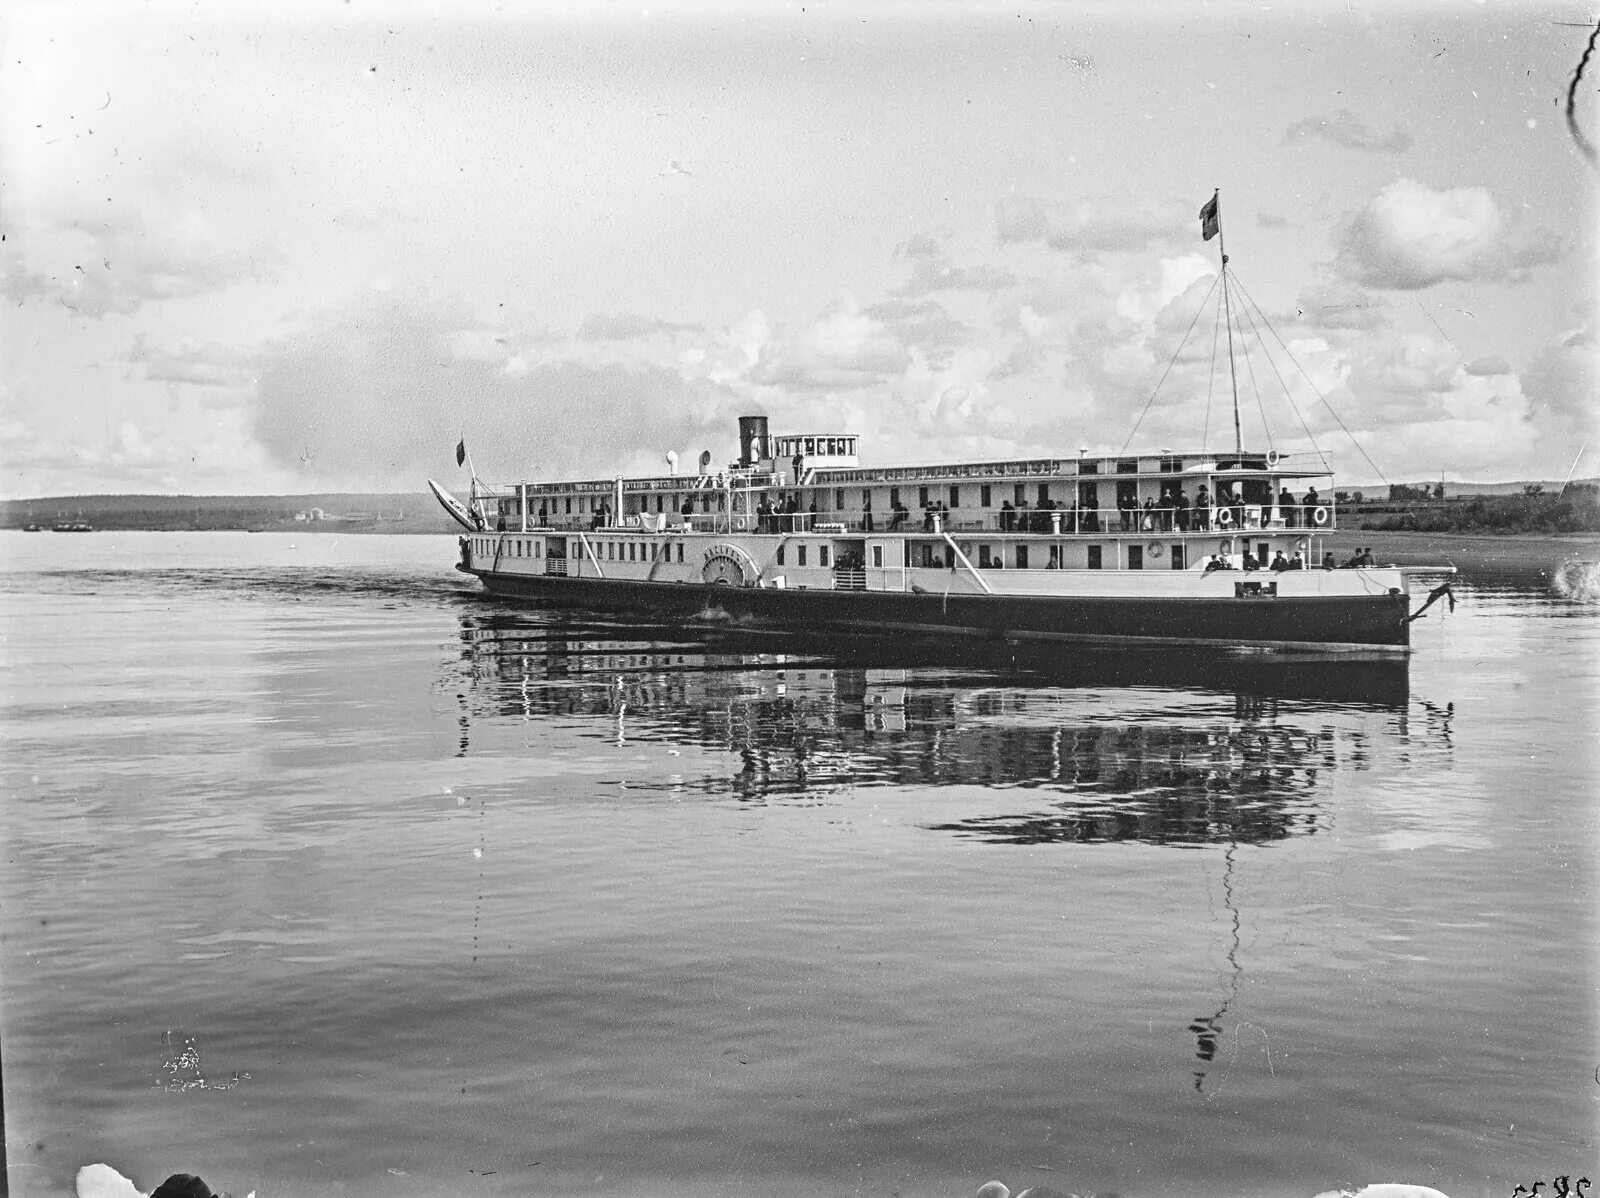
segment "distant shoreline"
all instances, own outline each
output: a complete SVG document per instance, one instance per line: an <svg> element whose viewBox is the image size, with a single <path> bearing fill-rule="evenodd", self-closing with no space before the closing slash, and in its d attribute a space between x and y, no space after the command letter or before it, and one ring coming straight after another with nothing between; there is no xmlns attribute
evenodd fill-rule
<svg viewBox="0 0 1600 1198"><path fill-rule="evenodd" d="M1325 541L1340 563L1358 547L1370 547L1381 563L1403 565L1427 565L1446 564L1479 568L1531 569L1536 568L1552 570L1571 559L1600 561L1600 535L1589 533L1529 535L1521 534L1408 532L1364 530L1342 530L1325 536Z"/></svg>

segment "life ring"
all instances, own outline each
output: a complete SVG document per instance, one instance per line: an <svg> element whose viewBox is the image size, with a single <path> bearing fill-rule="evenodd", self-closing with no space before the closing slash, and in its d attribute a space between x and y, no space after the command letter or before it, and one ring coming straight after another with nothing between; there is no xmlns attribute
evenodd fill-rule
<svg viewBox="0 0 1600 1198"><path fill-rule="evenodd" d="M1224 506L1218 512L1216 519L1218 526L1224 528L1228 527L1233 522L1232 509Z"/></svg>
<svg viewBox="0 0 1600 1198"><path fill-rule="evenodd" d="M1147 545L1146 550L1148 556L1153 559L1159 559L1163 553L1163 547L1161 543L1153 541Z"/></svg>
<svg viewBox="0 0 1600 1198"><path fill-rule="evenodd" d="M1277 450L1270 450L1266 456L1266 460L1269 468L1276 468L1282 459L1282 455Z"/></svg>
<svg viewBox="0 0 1600 1198"><path fill-rule="evenodd" d="M1319 526L1325 526L1328 521L1328 509L1324 506L1319 506L1314 509L1312 518L1315 525Z"/></svg>

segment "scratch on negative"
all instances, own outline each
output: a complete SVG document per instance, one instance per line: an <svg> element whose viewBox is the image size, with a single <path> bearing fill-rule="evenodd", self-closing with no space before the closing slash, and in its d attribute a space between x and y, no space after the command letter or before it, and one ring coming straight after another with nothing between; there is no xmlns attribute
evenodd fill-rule
<svg viewBox="0 0 1600 1198"><path fill-rule="evenodd" d="M1569 88L1566 109L1567 122L1572 136L1585 156L1593 166L1599 166L1595 148L1589 143L1577 121L1576 108L1577 92L1587 64L1596 47L1597 37L1600 37L1600 21L1597 21L1595 29L1591 32L1584 52L1574 72Z"/></svg>

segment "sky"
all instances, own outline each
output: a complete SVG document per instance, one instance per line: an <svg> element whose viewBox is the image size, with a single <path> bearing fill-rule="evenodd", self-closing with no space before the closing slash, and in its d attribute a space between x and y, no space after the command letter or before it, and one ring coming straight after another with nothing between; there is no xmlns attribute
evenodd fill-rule
<svg viewBox="0 0 1600 1198"><path fill-rule="evenodd" d="M464 438L478 473L491 482L665 472L665 455L736 457L738 415L767 414L774 430L857 433L864 464L1232 446L1232 391L1216 308L1220 245L1200 238L1199 207L1218 192L1238 336L1233 357L1244 441L1289 452L1322 451L1343 482L1549 479L1600 474L1596 168L1567 121L1568 94L1596 17L1579 3L845 3L520 5L514 2L24 3L0 19L0 496L418 491L429 476L464 489L453 450ZM1600 144L1600 53L1574 91L1579 135Z"/></svg>

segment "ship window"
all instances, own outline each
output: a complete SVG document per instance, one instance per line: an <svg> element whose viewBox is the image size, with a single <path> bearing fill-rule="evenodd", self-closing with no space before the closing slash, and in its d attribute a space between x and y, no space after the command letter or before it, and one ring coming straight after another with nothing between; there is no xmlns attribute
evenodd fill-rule
<svg viewBox="0 0 1600 1198"><path fill-rule="evenodd" d="M665 510L665 495L661 494L657 494L655 498L656 506L656 512L661 515Z"/></svg>
<svg viewBox="0 0 1600 1198"><path fill-rule="evenodd" d="M1096 460L1091 462L1080 462L1079 467L1079 474L1099 474L1099 464Z"/></svg>
<svg viewBox="0 0 1600 1198"><path fill-rule="evenodd" d="M926 508L929 503L929 489L926 485L919 487L919 507Z"/></svg>
<svg viewBox="0 0 1600 1198"><path fill-rule="evenodd" d="M990 485L985 484L980 487L980 506L987 508L991 506L992 493Z"/></svg>
<svg viewBox="0 0 1600 1198"><path fill-rule="evenodd" d="M900 493L899 488L891 486L890 489L890 506L892 510L900 506Z"/></svg>
<svg viewBox="0 0 1600 1198"><path fill-rule="evenodd" d="M781 545L776 549L775 560L777 565L782 567L785 563L785 548Z"/></svg>
<svg viewBox="0 0 1600 1198"><path fill-rule="evenodd" d="M923 542L921 545L921 566L925 568L930 568L933 566L932 547L931 543Z"/></svg>
<svg viewBox="0 0 1600 1198"><path fill-rule="evenodd" d="M807 565L807 546L802 544L797 547L797 565L802 567Z"/></svg>
<svg viewBox="0 0 1600 1198"><path fill-rule="evenodd" d="M1016 546L1015 554L1016 560L1016 568L1023 569L1029 568L1029 549L1027 545L1020 544Z"/></svg>
<svg viewBox="0 0 1600 1198"><path fill-rule="evenodd" d="M1181 570L1185 568L1185 546L1181 543L1176 543L1170 546L1169 558L1172 569Z"/></svg>
<svg viewBox="0 0 1600 1198"><path fill-rule="evenodd" d="M565 497L565 514L572 514L572 497Z"/></svg>
<svg viewBox="0 0 1600 1198"><path fill-rule="evenodd" d="M948 506L952 509L959 508L959 492L960 490L958 486L953 485L949 487L949 502Z"/></svg>
<svg viewBox="0 0 1600 1198"><path fill-rule="evenodd" d="M835 438L828 438L826 441L826 449L825 451L828 456L836 456L837 443Z"/></svg>
<svg viewBox="0 0 1600 1198"><path fill-rule="evenodd" d="M537 558L542 556L542 545L537 541L535 541L533 547L534 552L533 556Z"/></svg>
<svg viewBox="0 0 1600 1198"><path fill-rule="evenodd" d="M819 546L818 563L820 567L827 567L829 564L829 546Z"/></svg>
<svg viewBox="0 0 1600 1198"><path fill-rule="evenodd" d="M990 567L992 563L991 554L991 547L986 544L979 546L979 557L978 564L980 568L986 568Z"/></svg>
<svg viewBox="0 0 1600 1198"><path fill-rule="evenodd" d="M813 456L816 452L816 439L813 437L807 437L805 440L805 453Z"/></svg>
<svg viewBox="0 0 1600 1198"><path fill-rule="evenodd" d="M834 509L842 512L845 508L845 492L843 488L839 488L834 490Z"/></svg>
<svg viewBox="0 0 1600 1198"><path fill-rule="evenodd" d="M884 560L883 546L875 544L872 548L872 558L874 568L883 568Z"/></svg>
<svg viewBox="0 0 1600 1198"><path fill-rule="evenodd" d="M681 564L684 560L684 544L680 541L677 547L677 561Z"/></svg>
<svg viewBox="0 0 1600 1198"><path fill-rule="evenodd" d="M1026 502L1026 488L1025 484L1019 483L1014 485L1014 490L1013 505L1019 506Z"/></svg>
<svg viewBox="0 0 1600 1198"><path fill-rule="evenodd" d="M1089 545L1087 548L1087 567L1090 569L1099 569L1103 568L1102 554L1102 546L1098 545Z"/></svg>
<svg viewBox="0 0 1600 1198"><path fill-rule="evenodd" d="M1040 505L1045 504L1050 500L1049 484L1039 484L1037 490L1037 498Z"/></svg>
<svg viewBox="0 0 1600 1198"><path fill-rule="evenodd" d="M608 560L615 560L615 543L607 542L606 545Z"/></svg>
<svg viewBox="0 0 1600 1198"><path fill-rule="evenodd" d="M1183 467L1183 462L1181 458L1171 457L1162 457L1160 460L1160 470L1165 473L1177 473L1182 471Z"/></svg>
<svg viewBox="0 0 1600 1198"><path fill-rule="evenodd" d="M1125 474L1138 473L1138 460L1119 460L1116 464L1116 472L1120 474Z"/></svg>
<svg viewBox="0 0 1600 1198"><path fill-rule="evenodd" d="M1127 569L1132 570L1139 570L1143 568L1143 546L1133 545L1127 547Z"/></svg>

